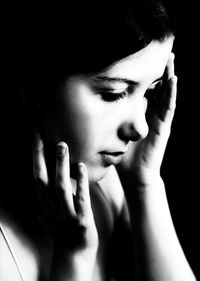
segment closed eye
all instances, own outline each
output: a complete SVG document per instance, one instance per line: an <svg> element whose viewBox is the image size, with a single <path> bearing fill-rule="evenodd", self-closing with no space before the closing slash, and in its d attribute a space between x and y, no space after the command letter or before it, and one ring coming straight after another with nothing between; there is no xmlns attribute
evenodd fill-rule
<svg viewBox="0 0 200 281"><path fill-rule="evenodd" d="M102 100L106 101L107 102L116 102L122 99L127 97L129 92L133 87L133 84L135 87L136 83L135 82L131 82L126 79L113 77L101 76L96 76L92 79L94 92L100 96Z"/></svg>
<svg viewBox="0 0 200 281"><path fill-rule="evenodd" d="M127 90L121 91L120 92L116 90L106 89L101 89L103 88L99 89L98 89L97 93L100 95L101 99L107 102L115 102L119 101L119 100L124 98L127 97L128 93Z"/></svg>

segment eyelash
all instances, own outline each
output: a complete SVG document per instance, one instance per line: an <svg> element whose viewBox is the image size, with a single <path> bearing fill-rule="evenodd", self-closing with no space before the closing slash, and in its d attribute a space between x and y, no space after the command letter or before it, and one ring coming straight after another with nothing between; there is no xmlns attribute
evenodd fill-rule
<svg viewBox="0 0 200 281"><path fill-rule="evenodd" d="M122 92L117 93L113 93L105 90L106 91L98 91L98 93L99 93L102 100L108 102L115 102L119 101L119 100L124 98L127 97L128 94L126 90Z"/></svg>
<svg viewBox="0 0 200 281"><path fill-rule="evenodd" d="M128 91L126 90L122 92L116 93L112 93L114 92L104 89L106 90L99 90L98 93L103 101L108 102L116 102L128 96ZM147 100L153 100L157 99L157 97L162 87L160 83L157 83L154 88L150 89L147 89L144 96Z"/></svg>

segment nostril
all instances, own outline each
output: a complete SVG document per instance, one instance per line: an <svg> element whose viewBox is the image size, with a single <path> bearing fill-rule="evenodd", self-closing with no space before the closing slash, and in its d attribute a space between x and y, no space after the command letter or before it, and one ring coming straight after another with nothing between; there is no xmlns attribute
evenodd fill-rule
<svg viewBox="0 0 200 281"><path fill-rule="evenodd" d="M118 133L119 138L125 141L137 141L141 139L142 137L142 135L135 129L133 124L129 123L125 123L119 128Z"/></svg>

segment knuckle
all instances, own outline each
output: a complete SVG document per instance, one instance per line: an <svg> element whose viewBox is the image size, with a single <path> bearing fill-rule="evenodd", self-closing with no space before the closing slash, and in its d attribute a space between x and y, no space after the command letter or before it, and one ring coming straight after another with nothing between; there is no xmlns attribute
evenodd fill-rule
<svg viewBox="0 0 200 281"><path fill-rule="evenodd" d="M66 189L67 187L68 189L71 184L69 180L68 181L65 177L64 178L62 174L58 173L56 176L56 178L55 185L57 189L67 190Z"/></svg>
<svg viewBox="0 0 200 281"><path fill-rule="evenodd" d="M173 62L175 58L175 54L172 52L171 51L170 58L172 61Z"/></svg>
<svg viewBox="0 0 200 281"><path fill-rule="evenodd" d="M62 167L64 162L64 156L62 155L57 155L57 159L56 162L58 167Z"/></svg>
<svg viewBox="0 0 200 281"><path fill-rule="evenodd" d="M91 227L92 224L93 226L94 218L93 214L90 207L86 210L86 212L78 214L77 217L77 223L78 227L79 227L84 230L85 228L85 230Z"/></svg>
<svg viewBox="0 0 200 281"><path fill-rule="evenodd" d="M80 202L78 203L85 203L86 199L85 195L82 193L80 193L76 195L76 199Z"/></svg>
<svg viewBox="0 0 200 281"><path fill-rule="evenodd" d="M171 132L171 125L167 125L163 128L163 132L162 133L165 138L168 138L170 136Z"/></svg>
<svg viewBox="0 0 200 281"><path fill-rule="evenodd" d="M59 173L58 175L57 173L56 180L56 187L59 188L63 189L66 185L66 183L62 175Z"/></svg>
<svg viewBox="0 0 200 281"><path fill-rule="evenodd" d="M173 113L175 111L176 107L176 102L174 101L167 106L167 110Z"/></svg>
<svg viewBox="0 0 200 281"><path fill-rule="evenodd" d="M176 107L176 105L174 104L169 104L171 105L167 105L166 110L172 113L175 111Z"/></svg>
<svg viewBox="0 0 200 281"><path fill-rule="evenodd" d="M34 179L36 183L40 185L44 185L45 183L45 182L42 171L38 171L34 173Z"/></svg>
<svg viewBox="0 0 200 281"><path fill-rule="evenodd" d="M176 107L176 103L175 103L171 105L170 109L171 111L175 111Z"/></svg>
<svg viewBox="0 0 200 281"><path fill-rule="evenodd" d="M87 230L89 226L89 222L88 221L85 217L81 216L80 218L80 215L77 219L77 223L76 221L77 227L82 234L84 234Z"/></svg>

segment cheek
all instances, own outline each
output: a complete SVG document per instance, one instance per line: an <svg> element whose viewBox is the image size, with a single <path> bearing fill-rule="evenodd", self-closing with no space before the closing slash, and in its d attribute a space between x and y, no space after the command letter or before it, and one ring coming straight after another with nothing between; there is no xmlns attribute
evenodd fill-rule
<svg viewBox="0 0 200 281"><path fill-rule="evenodd" d="M82 91L76 92L74 90L73 95L69 95L65 97L62 101L62 106L57 115L56 120L58 125L56 129L58 133L59 139L67 142L71 151L70 154L74 162L75 161L87 158L87 157L96 153L102 144L103 139L105 139L105 131L106 129L104 120L105 116L105 112L102 106L100 101L98 101L97 97L88 93Z"/></svg>
<svg viewBox="0 0 200 281"><path fill-rule="evenodd" d="M77 106L77 105L71 107L68 112L64 111L61 117L63 121L63 125L64 125L61 129L61 133L63 138L68 142L71 149L71 153L75 156L79 158L83 157L89 153L95 146L95 142L97 141L96 134L97 136L96 129L97 119L95 115L92 111L88 112L84 107Z"/></svg>

